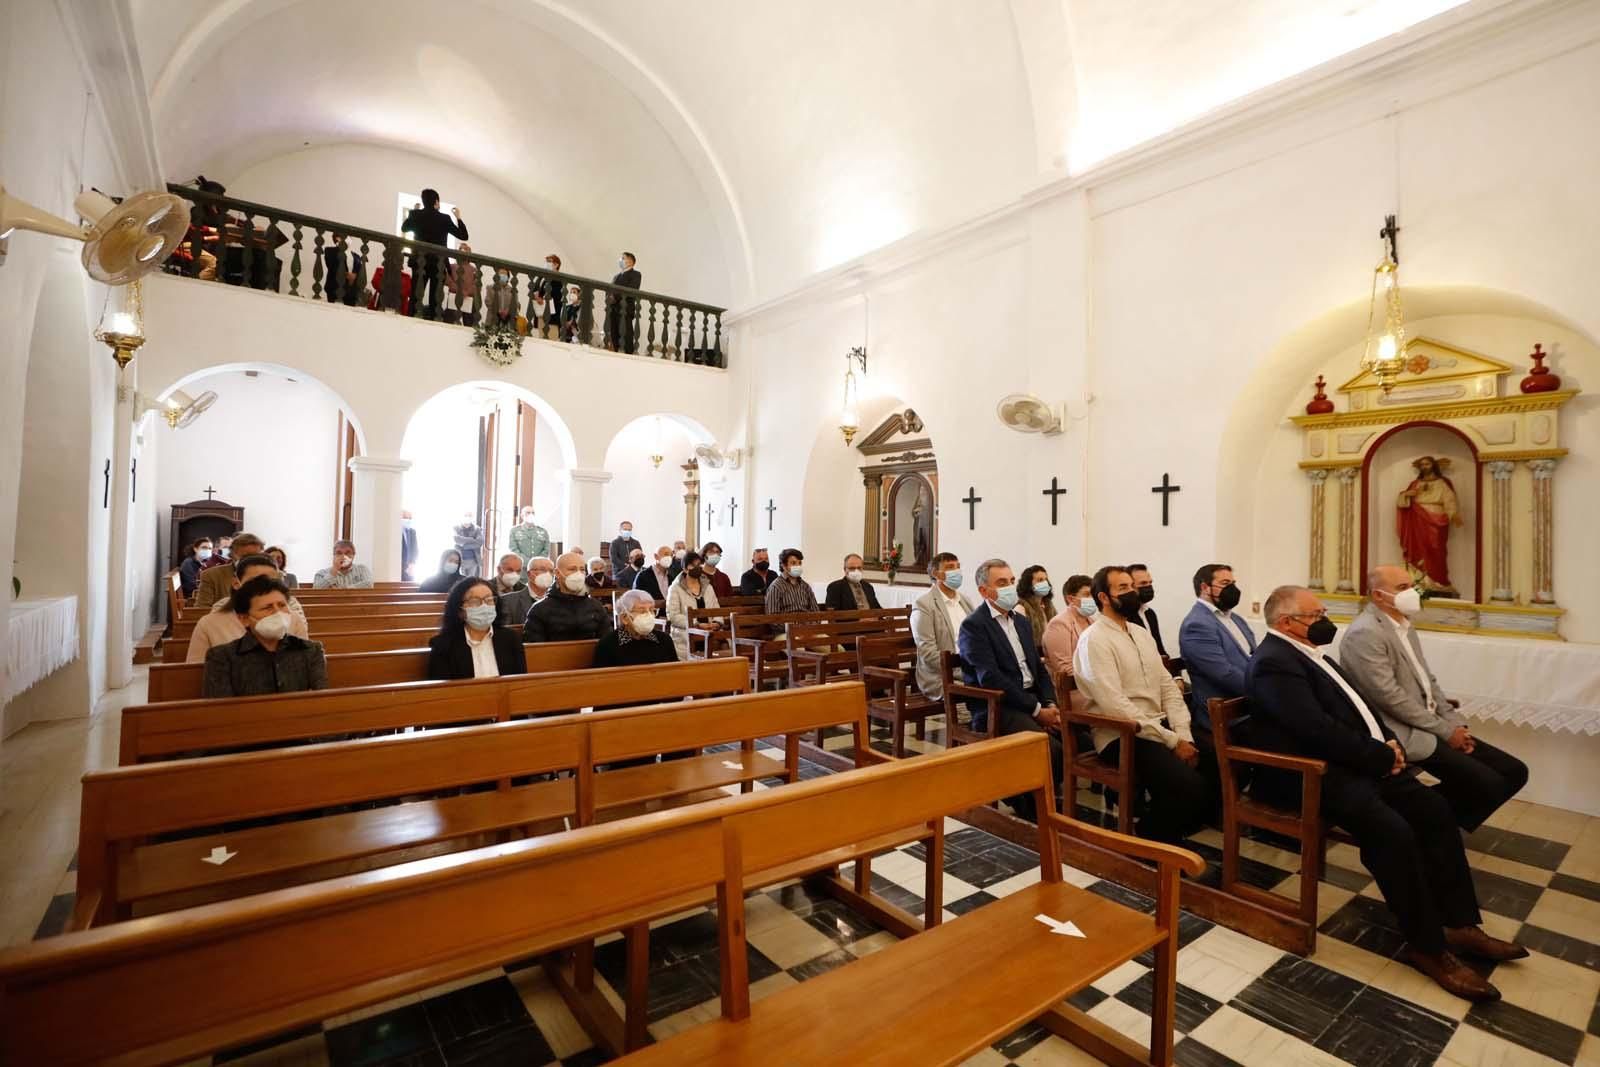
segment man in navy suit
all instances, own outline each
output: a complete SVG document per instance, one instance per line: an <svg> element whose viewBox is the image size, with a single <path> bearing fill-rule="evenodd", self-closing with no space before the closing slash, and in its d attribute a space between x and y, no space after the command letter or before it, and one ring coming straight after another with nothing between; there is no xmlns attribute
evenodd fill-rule
<svg viewBox="0 0 1600 1067"><path fill-rule="evenodd" d="M1180 651L1191 680L1190 704L1195 735L1203 747L1210 747L1211 726L1207 701L1213 698L1228 699L1244 696L1245 673L1256 646L1256 639L1249 625L1232 612L1242 598L1231 568L1228 564L1206 564L1197 570L1193 582L1197 599L1180 627Z"/></svg>
<svg viewBox="0 0 1600 1067"><path fill-rule="evenodd" d="M1408 942L1400 957L1456 996L1475 1001L1498 1000L1499 991L1457 957L1458 952L1497 962L1524 958L1528 950L1484 933L1471 873L1452 809L1440 791L1421 784L1399 741L1359 694L1344 671L1322 648L1332 642L1335 628L1314 592L1288 585L1272 591L1264 608L1269 630L1246 671L1246 692L1253 713L1252 739L1256 747L1327 761L1322 783L1322 808L1326 818L1354 835L1365 867L1371 872ZM1262 771L1251 792L1278 804L1298 793L1297 775Z"/></svg>
<svg viewBox="0 0 1600 1067"><path fill-rule="evenodd" d="M1002 735L1025 731L1048 733L1055 782L1060 783L1064 764L1059 730L1061 718L1053 685L1032 638L1031 627L1025 615L1013 614L1019 599L1012 570L1004 560L992 559L978 566L975 577L983 604L967 616L959 629L958 648L977 686L1002 691L998 732ZM1020 817L1038 821L1031 793L1007 800ZM987 708L980 703L973 708L973 729L987 728Z"/></svg>

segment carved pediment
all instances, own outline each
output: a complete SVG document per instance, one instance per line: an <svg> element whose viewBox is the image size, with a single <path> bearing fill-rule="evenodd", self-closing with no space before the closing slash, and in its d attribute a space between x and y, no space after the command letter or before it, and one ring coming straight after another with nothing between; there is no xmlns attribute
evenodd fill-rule
<svg viewBox="0 0 1600 1067"><path fill-rule="evenodd" d="M902 450L928 451L932 442L925 437L916 436L923 433L925 428L921 419L914 410L908 408L901 412L894 412L862 439L856 447L865 455L876 456Z"/></svg>
<svg viewBox="0 0 1600 1067"><path fill-rule="evenodd" d="M1490 357L1425 337L1416 337L1407 342L1404 349L1404 365L1390 393L1384 395L1380 382L1372 372L1364 370L1338 388L1338 392L1348 394L1350 410L1360 410L1369 407L1400 407L1454 400L1479 399L1499 396L1499 378L1514 371L1510 365Z"/></svg>

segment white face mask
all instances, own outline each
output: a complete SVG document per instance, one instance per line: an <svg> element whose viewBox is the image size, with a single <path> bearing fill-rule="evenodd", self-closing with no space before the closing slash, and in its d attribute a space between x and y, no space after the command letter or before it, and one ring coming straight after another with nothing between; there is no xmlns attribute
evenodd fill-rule
<svg viewBox="0 0 1600 1067"><path fill-rule="evenodd" d="M335 557L335 565L338 570L348 570L353 564L353 557L346 555L340 555Z"/></svg>
<svg viewBox="0 0 1600 1067"><path fill-rule="evenodd" d="M801 578L803 574L803 566L799 564L789 565L788 572L789 577L797 579Z"/></svg>
<svg viewBox="0 0 1600 1067"><path fill-rule="evenodd" d="M450 574L455 574L459 572L460 566L459 561L447 561L442 566L442 572Z"/></svg>
<svg viewBox="0 0 1600 1067"><path fill-rule="evenodd" d="M548 590L553 583L553 574L548 571L542 571L532 579L532 585L542 591Z"/></svg>
<svg viewBox="0 0 1600 1067"><path fill-rule="evenodd" d="M209 548L205 548L196 550L196 558L201 561L209 560L213 554L213 550Z"/></svg>
<svg viewBox="0 0 1600 1067"><path fill-rule="evenodd" d="M580 571L576 571L568 574L563 578L564 587L570 592L574 594L582 593L586 589L585 575Z"/></svg>
<svg viewBox="0 0 1600 1067"><path fill-rule="evenodd" d="M522 522L527 525L532 525L534 521L534 514L530 512L528 513L524 513L522 517Z"/></svg>
<svg viewBox="0 0 1600 1067"><path fill-rule="evenodd" d="M687 554L685 549L675 549L673 555L675 559L682 560Z"/></svg>
<svg viewBox="0 0 1600 1067"><path fill-rule="evenodd" d="M632 532L631 527L623 526L618 529L620 529L620 536L624 539L631 538Z"/></svg>
<svg viewBox="0 0 1600 1067"><path fill-rule="evenodd" d="M1420 612L1422 605L1420 594L1414 587L1393 594L1393 601L1395 608L1407 617L1413 616Z"/></svg>
<svg viewBox="0 0 1600 1067"><path fill-rule="evenodd" d="M722 558L720 554L713 553L705 557L706 566L715 567L720 564L721 558Z"/></svg>
<svg viewBox="0 0 1600 1067"><path fill-rule="evenodd" d="M865 573L860 569L853 569L846 572L846 576L850 581L858 583L862 581Z"/></svg>
<svg viewBox="0 0 1600 1067"><path fill-rule="evenodd" d="M648 613L636 613L630 615L629 624L634 633L641 637L647 636L655 629L655 615Z"/></svg>
<svg viewBox="0 0 1600 1067"><path fill-rule="evenodd" d="M672 557L668 555L661 555L663 556L658 556L656 561L658 566L663 569L666 569L670 567L672 561Z"/></svg>
<svg viewBox="0 0 1600 1067"><path fill-rule="evenodd" d="M277 642L287 635L292 624L292 616L287 612L277 612L272 615L256 620L252 625L257 637Z"/></svg>
<svg viewBox="0 0 1600 1067"><path fill-rule="evenodd" d="M475 630L488 630L496 620L497 610L495 606L490 604L466 608L465 611L466 623Z"/></svg>
<svg viewBox="0 0 1600 1067"><path fill-rule="evenodd" d="M518 572L503 572L500 576L500 580L503 586L507 588L514 588L522 579L522 575L519 570Z"/></svg>

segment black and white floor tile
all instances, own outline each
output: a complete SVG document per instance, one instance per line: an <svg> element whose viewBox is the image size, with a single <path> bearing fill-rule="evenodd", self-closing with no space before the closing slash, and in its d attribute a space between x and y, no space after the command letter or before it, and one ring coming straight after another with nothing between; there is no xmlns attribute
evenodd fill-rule
<svg viewBox="0 0 1600 1067"><path fill-rule="evenodd" d="M1467 840L1489 931L1527 944L1532 958L1488 971L1505 1000L1479 1008L1450 996L1394 957L1402 945L1395 924L1350 845L1330 846L1316 954L1304 960L1190 915L1182 916L1178 973L1176 1062L1185 1067L1338 1067L1505 1067L1600 1066L1600 820L1515 802ZM529 960L217 1056L210 1062L264 1067L401 1067L592 1064L605 1061L536 964ZM892 944L893 935L797 882L751 895L746 904L752 996L759 999ZM701 909L652 924L649 1029L656 1041L718 1013L715 916ZM1039 880L1036 854L973 827L949 820L943 878L947 919ZM1149 956L1120 966L1074 997L1074 1004L1141 1043L1147 1041L1153 975ZM1030 1024L968 1061L974 1065L1082 1065L1098 1061ZM920 844L874 859L874 888L907 911L920 912L925 876ZM1265 887L1293 891L1298 857L1271 840L1246 841L1247 877ZM622 942L612 939L596 949L598 978L615 990L623 981ZM1148 898L1067 867L1068 881L1146 910ZM71 908L71 870L38 929L41 938L58 930ZM1104 820L1099 797L1084 791L1078 796L1080 818ZM1221 837L1206 830L1192 844L1214 860ZM926 742L908 741L909 754L939 747L936 719ZM829 737L827 749L847 749L848 736ZM874 729L873 747L887 749L887 732ZM806 778L829 772L806 762Z"/></svg>

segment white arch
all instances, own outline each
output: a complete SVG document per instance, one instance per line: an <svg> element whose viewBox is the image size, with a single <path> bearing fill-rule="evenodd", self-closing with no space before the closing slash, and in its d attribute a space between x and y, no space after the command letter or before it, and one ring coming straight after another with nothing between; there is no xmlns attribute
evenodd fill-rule
<svg viewBox="0 0 1600 1067"><path fill-rule="evenodd" d="M356 434L358 447L363 455L369 454L367 434L355 409L343 395L313 374L298 368L280 364L261 362L232 362L212 365L189 372L155 393L155 399L164 401L176 391L210 376L234 372L258 371L309 382L324 390L337 401Z"/></svg>
<svg viewBox="0 0 1600 1067"><path fill-rule="evenodd" d="M677 147L702 187L727 249L734 291L740 299L753 293L754 274L751 244L739 202L725 168L700 125L669 86L633 52L589 19L555 0L482 0L503 15L525 23L536 32L555 35L623 83L636 96ZM156 131L163 130L191 70L205 58L207 42L228 38L236 32L306 0L220 0L185 32L154 82L150 97L150 110ZM486 181L493 181L465 160L449 160Z"/></svg>
<svg viewBox="0 0 1600 1067"><path fill-rule="evenodd" d="M570 427L557 410L541 396L522 386L509 382L484 379L477 379L453 384L437 391L426 398L408 414L401 440L401 452L406 451L406 440L416 416L425 408L441 398L473 390L482 390L515 397L531 405L549 424L562 452L563 467L572 468L578 466L578 450Z"/></svg>

